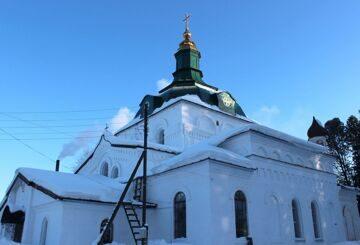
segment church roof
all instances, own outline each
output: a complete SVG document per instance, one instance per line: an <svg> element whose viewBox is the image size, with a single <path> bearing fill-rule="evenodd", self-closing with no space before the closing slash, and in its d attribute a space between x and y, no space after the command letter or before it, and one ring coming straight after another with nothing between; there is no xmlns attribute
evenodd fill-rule
<svg viewBox="0 0 360 245"><path fill-rule="evenodd" d="M191 38L191 33L187 23L185 31L183 34L184 40L179 44L179 48L175 54L176 62L176 69L173 75L174 78L171 84L159 91L159 95L146 95L140 103L140 108L135 117L142 117L142 110L144 103L148 104L149 115L150 114L164 103L172 99L186 95L196 95L205 103L216 106L225 112L234 115L238 115L246 117L245 113L235 99L229 92L223 91L203 81L203 74L200 68L200 61L201 55L194 42Z"/></svg>
<svg viewBox="0 0 360 245"><path fill-rule="evenodd" d="M126 184L119 183L119 181L99 175L81 175L77 174L60 172L37 169L29 168L20 168L16 170L16 175L13 181L14 184L17 179L23 180L28 185L57 200L73 200L95 202L112 203L116 203ZM11 190L13 185L11 185L7 191L7 195Z"/></svg>
<svg viewBox="0 0 360 245"><path fill-rule="evenodd" d="M325 136L327 135L327 131L322 125L320 121L318 121L314 116L313 119L312 123L307 132L308 137L309 139L320 136Z"/></svg>

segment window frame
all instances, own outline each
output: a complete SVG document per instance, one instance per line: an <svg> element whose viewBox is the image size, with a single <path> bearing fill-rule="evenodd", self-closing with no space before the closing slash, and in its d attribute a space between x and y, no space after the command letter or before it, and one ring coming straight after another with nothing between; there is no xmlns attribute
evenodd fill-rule
<svg viewBox="0 0 360 245"><path fill-rule="evenodd" d="M235 228L236 238L246 237L249 235L248 216L247 200L244 192L240 190L237 190L234 195L234 210L235 224Z"/></svg>
<svg viewBox="0 0 360 245"><path fill-rule="evenodd" d="M322 239L322 238L321 219L319 211L319 209L318 205L316 201L312 201L310 205L311 205L311 213L313 225L314 238L317 240Z"/></svg>
<svg viewBox="0 0 360 245"><path fill-rule="evenodd" d="M304 239L304 235L302 223L302 218L301 211L299 203L297 199L292 199L291 203L292 213L292 217L294 233L295 239L303 240ZM296 212L293 211L295 210ZM299 233L301 234L298 234Z"/></svg>
<svg viewBox="0 0 360 245"><path fill-rule="evenodd" d="M110 166L108 162L103 162L100 169L100 175L107 177L109 177L109 168ZM105 169L106 166L106 174L103 172L105 172L104 168Z"/></svg>
<svg viewBox="0 0 360 245"><path fill-rule="evenodd" d="M41 245L45 245L46 243L47 237L48 223L48 219L45 217L44 217L41 225L41 229L39 243Z"/></svg>
<svg viewBox="0 0 360 245"><path fill-rule="evenodd" d="M179 239L186 238L187 236L187 222L186 201L186 197L185 193L180 191L175 194L173 202L173 211L174 223L173 221L174 228L173 230L175 239Z"/></svg>
<svg viewBox="0 0 360 245"><path fill-rule="evenodd" d="M119 172L120 174L119 167L115 165L115 166L112 167L110 175L111 178L115 179L119 178ZM115 170L116 172L116 177L114 174Z"/></svg>
<svg viewBox="0 0 360 245"><path fill-rule="evenodd" d="M165 145L165 129L161 128L160 128L157 133L157 139L156 139L158 144Z"/></svg>

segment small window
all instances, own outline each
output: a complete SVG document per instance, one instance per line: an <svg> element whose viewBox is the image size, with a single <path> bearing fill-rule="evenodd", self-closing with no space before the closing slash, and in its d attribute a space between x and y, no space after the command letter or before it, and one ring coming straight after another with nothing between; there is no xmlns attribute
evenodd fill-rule
<svg viewBox="0 0 360 245"><path fill-rule="evenodd" d="M320 225L318 209L317 205L314 201L312 202L311 203L311 209L313 224L314 235L315 239L321 238Z"/></svg>
<svg viewBox="0 0 360 245"><path fill-rule="evenodd" d="M113 168L111 172L111 178L114 178L115 179L119 177L119 171L117 166L113 167Z"/></svg>
<svg viewBox="0 0 360 245"><path fill-rule="evenodd" d="M109 174L109 166L107 162L104 162L102 166L101 165L101 169L100 174L104 176L108 176Z"/></svg>
<svg viewBox="0 0 360 245"><path fill-rule="evenodd" d="M243 192L239 190L240 191L236 191L234 198L235 210L235 217L236 233L236 237L238 238L248 236L248 232L247 215L247 209L246 198Z"/></svg>
<svg viewBox="0 0 360 245"><path fill-rule="evenodd" d="M165 144L165 131L164 129L160 129L158 132L157 137L157 143L160 144Z"/></svg>
<svg viewBox="0 0 360 245"><path fill-rule="evenodd" d="M302 229L301 225L300 214L299 210L298 203L296 200L292 200L292 206L293 222L294 228L295 238L302 238Z"/></svg>
<svg viewBox="0 0 360 245"><path fill-rule="evenodd" d="M184 193L183 192L179 192L175 195L174 202L174 237L177 238L185 238L186 236L186 198Z"/></svg>
<svg viewBox="0 0 360 245"><path fill-rule="evenodd" d="M44 218L42 224L40 238L40 245L45 245L46 243L47 232L48 222L46 218Z"/></svg>
<svg viewBox="0 0 360 245"><path fill-rule="evenodd" d="M112 243L113 241L113 225L112 222L104 235L103 239L103 243L105 244L108 243ZM108 219L105 219L101 222L100 233L102 233L109 221Z"/></svg>

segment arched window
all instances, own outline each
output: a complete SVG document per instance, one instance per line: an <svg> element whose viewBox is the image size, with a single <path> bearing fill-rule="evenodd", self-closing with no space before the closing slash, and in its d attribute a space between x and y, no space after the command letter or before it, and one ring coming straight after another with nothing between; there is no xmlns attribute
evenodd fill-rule
<svg viewBox="0 0 360 245"><path fill-rule="evenodd" d="M113 167L113 168L111 172L111 178L114 178L115 179L119 177L119 170L117 166Z"/></svg>
<svg viewBox="0 0 360 245"><path fill-rule="evenodd" d="M160 129L158 132L157 137L157 143L161 144L165 144L165 131L164 129Z"/></svg>
<svg viewBox="0 0 360 245"><path fill-rule="evenodd" d="M183 192L179 192L175 195L174 202L174 238L185 238L186 236L186 198L184 193Z"/></svg>
<svg viewBox="0 0 360 245"><path fill-rule="evenodd" d="M38 244L42 245L45 245L46 243L47 232L48 222L47 218L44 218L42 222L41 230L40 239L40 243Z"/></svg>
<svg viewBox="0 0 360 245"><path fill-rule="evenodd" d="M320 220L318 208L317 204L313 201L311 203L311 209L313 224L314 236L316 239L321 238L321 233Z"/></svg>
<svg viewBox="0 0 360 245"><path fill-rule="evenodd" d="M236 233L236 238L248 236L247 212L247 209L246 198L243 192L239 190L240 191L236 191L234 198L235 206L235 217Z"/></svg>
<svg viewBox="0 0 360 245"><path fill-rule="evenodd" d="M294 198L292 201L292 209L293 219L294 229L295 237L297 238L301 238L303 237L302 232L302 227L301 223L300 212L299 208L298 203Z"/></svg>
<svg viewBox="0 0 360 245"><path fill-rule="evenodd" d="M104 162L101 167L100 174L104 176L108 176L109 174L109 166L107 162Z"/></svg>
<svg viewBox="0 0 360 245"><path fill-rule="evenodd" d="M104 244L108 243L112 243L113 241L113 225L112 222L104 235L103 242ZM105 228L105 227L109 221L108 219L104 219L101 223L100 232L101 234Z"/></svg>

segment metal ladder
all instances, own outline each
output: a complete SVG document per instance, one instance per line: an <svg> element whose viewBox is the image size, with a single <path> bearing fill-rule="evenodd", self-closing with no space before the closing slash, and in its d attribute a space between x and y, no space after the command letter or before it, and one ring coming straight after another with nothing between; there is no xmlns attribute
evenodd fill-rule
<svg viewBox="0 0 360 245"><path fill-rule="evenodd" d="M135 177L134 184L134 194L133 199L138 201L142 201L142 194L143 182L143 178L141 177L137 177L136 179Z"/></svg>
<svg viewBox="0 0 360 245"><path fill-rule="evenodd" d="M140 230L144 227L142 227L139 219L136 213L134 205L131 203L124 203L124 209L130 228L133 235L134 240L136 245L141 244L145 244L147 243L142 243L143 239L144 238L139 237L140 235Z"/></svg>

